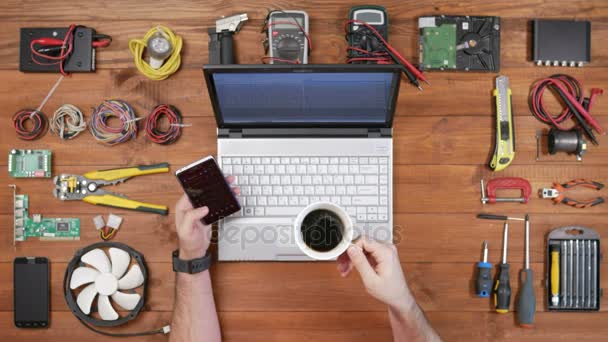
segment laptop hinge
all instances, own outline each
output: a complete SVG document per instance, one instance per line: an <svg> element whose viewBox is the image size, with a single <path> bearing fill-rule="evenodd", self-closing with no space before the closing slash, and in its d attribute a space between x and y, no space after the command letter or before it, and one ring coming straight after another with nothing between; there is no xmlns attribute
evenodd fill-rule
<svg viewBox="0 0 608 342"><path fill-rule="evenodd" d="M218 138L241 138L243 137L243 133L242 129L233 129L219 128L218 131Z"/></svg>
<svg viewBox="0 0 608 342"><path fill-rule="evenodd" d="M378 138L382 137L382 134L381 129L368 129L368 138Z"/></svg>
<svg viewBox="0 0 608 342"><path fill-rule="evenodd" d="M218 128L218 138L300 138L304 137L311 138L346 138L350 137L373 138L392 137L392 128Z"/></svg>

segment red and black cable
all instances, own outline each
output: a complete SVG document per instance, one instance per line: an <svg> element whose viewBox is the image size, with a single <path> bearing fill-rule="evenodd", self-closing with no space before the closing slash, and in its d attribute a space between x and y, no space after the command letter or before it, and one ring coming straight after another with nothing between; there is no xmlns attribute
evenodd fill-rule
<svg viewBox="0 0 608 342"><path fill-rule="evenodd" d="M403 71L406 75L411 83L420 89L419 80L429 83L424 74L403 57L393 46L389 44L379 32L371 25L366 22L359 20L354 19L346 21L345 25L345 31L347 35L356 33L350 30L350 27L354 24L365 27L365 29L370 31L384 47L386 53L395 63L400 65L403 67ZM373 59L363 59L368 61L370 60L374 61L377 56L369 55L360 57L362 58L375 58ZM363 53L369 53L371 52L364 49L361 49ZM386 62L383 59L382 62Z"/></svg>
<svg viewBox="0 0 608 342"><path fill-rule="evenodd" d="M160 104L154 108L150 114L146 117L145 124L145 132L149 140L157 144L166 145L174 143L181 135L182 121L182 116L180 111L175 106L166 104ZM160 125L160 121L164 116L170 124L166 130L161 130Z"/></svg>
<svg viewBox="0 0 608 342"><path fill-rule="evenodd" d="M538 120L559 130L566 131L572 129L572 127L568 128L561 125L566 121L574 117L576 122L576 126L580 126L585 132L592 142L598 144L592 130L604 135L604 131L597 120L591 116L590 111L596 96L603 93L603 90L598 88L592 88L590 98L584 98L584 90L581 83L575 78L571 76L562 74L557 74L537 81L533 86L530 92L529 103L530 109L532 113ZM545 107L543 96L547 89L556 95L564 106L561 112L557 114L552 114L547 111Z"/></svg>
<svg viewBox="0 0 608 342"><path fill-rule="evenodd" d="M31 109L24 109L15 113L12 118L15 130L19 138L23 140L35 140L41 137L46 133L48 126L48 120L46 116L43 112ZM32 128L28 129L25 124L30 120L32 124Z"/></svg>

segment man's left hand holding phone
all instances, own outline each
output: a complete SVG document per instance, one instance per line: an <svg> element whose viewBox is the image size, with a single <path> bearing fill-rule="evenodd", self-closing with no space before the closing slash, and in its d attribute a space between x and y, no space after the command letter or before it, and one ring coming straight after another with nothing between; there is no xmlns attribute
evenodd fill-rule
<svg viewBox="0 0 608 342"><path fill-rule="evenodd" d="M176 172L176 176L184 189L185 193L176 204L176 227L179 240L179 258L185 260L199 258L205 255L210 244L212 232L211 224L240 210L240 206L236 197L239 193L239 189L231 186L235 179L231 175L225 178L214 158L209 156L186 166Z"/></svg>

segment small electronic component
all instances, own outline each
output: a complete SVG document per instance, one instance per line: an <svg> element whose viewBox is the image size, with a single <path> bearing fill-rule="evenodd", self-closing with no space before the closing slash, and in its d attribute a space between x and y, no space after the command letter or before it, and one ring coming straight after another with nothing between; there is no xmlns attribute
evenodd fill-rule
<svg viewBox="0 0 608 342"><path fill-rule="evenodd" d="M52 152L49 150L29 150L13 149L9 152L8 159L8 171L10 176L14 178L51 178L51 162Z"/></svg>
<svg viewBox="0 0 608 342"><path fill-rule="evenodd" d="M29 199L28 195L17 195L15 185L8 185L13 188L14 204L14 242L19 241L24 241L31 237L37 237L41 240L80 240L80 220L77 218L45 218L40 214L33 214L31 218L29 215Z"/></svg>
<svg viewBox="0 0 608 342"><path fill-rule="evenodd" d="M539 66L557 66L580 67L591 62L590 61L591 22L587 21L555 20L541 20L537 19L532 22L533 37L532 54L534 62Z"/></svg>
<svg viewBox="0 0 608 342"><path fill-rule="evenodd" d="M497 72L500 68L500 18L483 16L428 16L419 18L419 40L420 68L428 70L484 71Z"/></svg>

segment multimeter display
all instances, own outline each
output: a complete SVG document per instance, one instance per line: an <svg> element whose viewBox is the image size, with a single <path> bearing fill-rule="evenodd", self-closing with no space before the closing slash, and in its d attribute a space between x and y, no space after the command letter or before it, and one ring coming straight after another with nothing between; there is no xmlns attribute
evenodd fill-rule
<svg viewBox="0 0 608 342"><path fill-rule="evenodd" d="M303 18L294 18L288 17L290 18L283 18L274 22L273 26L275 34L275 35L280 33L276 30L288 29L287 30L298 28L298 25L302 27L304 27L304 22Z"/></svg>
<svg viewBox="0 0 608 342"><path fill-rule="evenodd" d="M362 9L354 13L354 19L365 22L371 25L384 25L384 13L378 10Z"/></svg>

